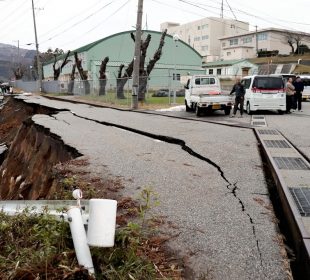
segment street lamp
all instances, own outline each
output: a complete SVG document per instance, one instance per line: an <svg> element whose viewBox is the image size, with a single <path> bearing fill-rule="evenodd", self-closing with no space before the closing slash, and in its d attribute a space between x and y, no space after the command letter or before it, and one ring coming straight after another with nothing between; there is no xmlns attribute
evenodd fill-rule
<svg viewBox="0 0 310 280"><path fill-rule="evenodd" d="M174 57L174 71L173 78L174 84L174 88L173 103L176 104L176 83L175 81L177 80L176 69L176 63L177 53L175 50ZM178 34L174 34L173 36L173 40L175 44L176 49L176 51L178 46L177 43L178 42L180 38ZM170 93L169 94L170 96Z"/></svg>

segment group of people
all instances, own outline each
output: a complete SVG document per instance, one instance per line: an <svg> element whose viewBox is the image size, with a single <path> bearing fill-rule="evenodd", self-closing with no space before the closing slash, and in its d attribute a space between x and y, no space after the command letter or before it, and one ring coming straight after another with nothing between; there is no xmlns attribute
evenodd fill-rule
<svg viewBox="0 0 310 280"><path fill-rule="evenodd" d="M299 76L298 75L294 81L292 77L291 76L288 80L286 84L286 113L291 113L291 109L293 112L298 109L298 112L302 112L302 93L304 89L304 85L303 82ZM243 85L241 82L240 78L237 78L236 82L233 87L230 93L230 95L235 92L235 102L234 106L233 113L230 117L235 117L239 105L240 108L240 116L242 119L243 113L244 97L245 93L245 89Z"/></svg>
<svg viewBox="0 0 310 280"><path fill-rule="evenodd" d="M302 93L304 89L304 85L303 82L299 76L298 75L294 81L292 77L291 76L288 80L286 84L286 113L290 114L292 109L293 113L296 109L297 110L302 113Z"/></svg>

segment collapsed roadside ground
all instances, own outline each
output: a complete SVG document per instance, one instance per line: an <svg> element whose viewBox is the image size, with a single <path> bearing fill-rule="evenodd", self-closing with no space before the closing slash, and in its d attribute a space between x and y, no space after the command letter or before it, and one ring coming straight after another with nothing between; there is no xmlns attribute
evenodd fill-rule
<svg viewBox="0 0 310 280"><path fill-rule="evenodd" d="M62 136L66 143L74 143L78 150L89 155L93 170L106 174L112 173L126 181L126 187L121 193L130 194L139 193L147 181L152 183L161 196L161 212L169 217L176 217L174 226L179 233L174 246L188 255L188 261L195 270L210 268L219 280L233 277L245 278L248 273L255 275L257 279L263 278L264 273L280 275L279 259L276 255L277 247L272 242L273 226L265 212L268 209L256 201L262 201L268 205L259 165L261 159L257 156L256 141L248 131L237 129L218 130L218 126L183 121L169 120L162 117L146 116L135 113L127 113L105 109L96 110L87 106L71 106L49 101L50 106L57 108L65 106L74 113L64 111L53 116L37 115L33 118L37 126L51 127L51 132ZM242 174L232 165L229 157L223 157L223 153L245 161ZM226 143L232 143L235 134L240 136L239 143L231 148ZM231 184L231 191L227 192L227 181L222 179L220 169ZM193 147L197 157L185 150L185 146ZM29 101L33 103L40 102L43 107L45 101L35 98ZM244 153L238 154L238 146L242 146ZM140 148L136 151L131 149L133 143ZM86 146L83 138L92 140ZM227 266L233 264L234 269L229 271ZM257 237L253 238L253 224ZM246 170L251 173L251 177L247 176ZM149 170L144 175L142 170ZM165 119L166 126L161 125ZM105 172L104 163L108 165ZM249 261L242 262L244 257ZM225 259L230 255L229 262ZM256 245L259 240L259 249Z"/></svg>
<svg viewBox="0 0 310 280"><path fill-rule="evenodd" d="M38 113L50 115L57 112L41 106L28 106L22 102L8 97L1 112L0 140L9 146L5 171L9 178L16 178L21 175L20 181L14 180L14 185L2 177L1 192L2 199L72 199L72 190L79 187L83 192L85 199L94 198L109 198L118 200L117 233L115 247L109 250L94 250L94 263L100 276L96 279L119 279L117 275L127 278L130 274L135 280L143 277L147 279L162 278L181 279L182 271L182 263L173 257L165 247L165 242L169 237L160 234L156 229L159 223L156 219L146 215L152 203L153 196L146 200L133 199L129 197L123 197L119 191L124 187L121 179L108 176L104 178L92 174L87 159L73 149L65 145L48 131L41 132L39 127L34 128L33 124L30 120L31 116ZM23 227L23 222L29 227L30 223L26 221L26 216L18 216L21 222L13 221L11 227L3 227L3 221L0 233L2 237L12 235L12 241L18 244L15 248L16 254L11 254L11 251L1 250L0 275L2 279L7 279L11 274L11 279L19 279L24 276L34 280L37 275L51 279L74 279L80 275L81 279L88 279L87 273L79 267L75 258L72 242L67 240L70 235L67 228L64 232L55 232L54 223L48 222L49 226L45 225L46 234L50 234L50 240L42 239L43 245L37 240L31 245L28 234L22 234L30 231ZM63 234L62 238L67 239L66 245L62 247L63 251L56 251L52 254L44 254L45 258L39 258L31 253L30 248L44 252L52 250L53 246L59 247L51 241L59 234ZM1 237L1 246L11 247L9 240ZM9 229L17 226L21 229L17 232L8 233ZM23 162L27 158L40 163L34 166L30 162ZM32 168L27 174L24 169L29 164ZM25 255L23 246L27 246L29 253ZM144 193L151 194L151 190L144 190ZM37 224L43 223L38 217ZM42 169L43 165L50 168ZM44 235L44 228L40 234ZM38 154L39 149L44 151ZM52 164L46 164L49 160ZM35 226L32 221L31 226Z"/></svg>

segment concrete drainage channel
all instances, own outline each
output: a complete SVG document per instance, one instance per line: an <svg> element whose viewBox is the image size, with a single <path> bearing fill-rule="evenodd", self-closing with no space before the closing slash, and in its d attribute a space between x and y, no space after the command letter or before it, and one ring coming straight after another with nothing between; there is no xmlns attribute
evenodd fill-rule
<svg viewBox="0 0 310 280"><path fill-rule="evenodd" d="M277 192L281 205L281 209L285 217L288 228L287 231L292 248L293 247L295 255L295 269L293 268L296 279L310 279L310 164L286 138L277 130L263 127L261 128L255 128L254 130L262 148L263 153L268 163L270 171L274 180Z"/></svg>
<svg viewBox="0 0 310 280"><path fill-rule="evenodd" d="M265 117L266 116L260 115L253 115L251 119L251 125L255 127L267 127L267 123Z"/></svg>

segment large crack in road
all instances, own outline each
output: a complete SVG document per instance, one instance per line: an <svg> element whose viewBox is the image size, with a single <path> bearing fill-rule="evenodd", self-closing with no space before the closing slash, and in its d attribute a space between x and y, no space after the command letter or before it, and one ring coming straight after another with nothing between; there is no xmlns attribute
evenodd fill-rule
<svg viewBox="0 0 310 280"><path fill-rule="evenodd" d="M71 111L74 116L103 125L117 128L135 133L144 136L157 140L159 140L170 144L174 144L179 146L186 152L192 156L207 163L215 168L219 173L222 179L227 183L226 187L236 200L237 200L241 207L241 211L248 217L252 227L252 231L256 244L257 250L259 255L260 261L261 266L263 267L263 262L262 253L260 249L259 242L256 232L255 224L252 217L247 211L244 203L237 193L238 188L237 186L237 182L233 183L229 181L221 167L216 163L210 159L196 152L186 144L184 140L168 136L163 135L159 135L144 131L129 127L113 123L102 121L100 121L83 116L81 116Z"/></svg>

